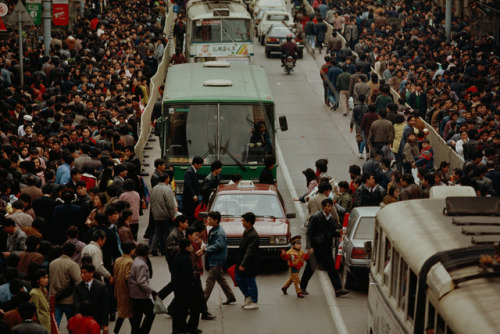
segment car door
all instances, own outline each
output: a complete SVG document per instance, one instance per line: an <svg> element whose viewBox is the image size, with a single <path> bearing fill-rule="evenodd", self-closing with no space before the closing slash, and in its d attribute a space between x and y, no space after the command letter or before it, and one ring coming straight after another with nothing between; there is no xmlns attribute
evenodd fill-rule
<svg viewBox="0 0 500 334"><path fill-rule="evenodd" d="M344 265L350 265L351 261L351 255L353 247L352 240L355 225L356 225L359 215L354 209L350 214L348 223L346 231L346 233L343 238L343 243Z"/></svg>

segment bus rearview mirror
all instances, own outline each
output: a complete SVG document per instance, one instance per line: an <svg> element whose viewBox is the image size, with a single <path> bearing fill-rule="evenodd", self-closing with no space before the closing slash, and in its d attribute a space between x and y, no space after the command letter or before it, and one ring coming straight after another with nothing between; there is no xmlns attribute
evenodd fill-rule
<svg viewBox="0 0 500 334"><path fill-rule="evenodd" d="M288 129L287 119L286 116L280 116L279 118L280 130L283 131L287 131Z"/></svg>

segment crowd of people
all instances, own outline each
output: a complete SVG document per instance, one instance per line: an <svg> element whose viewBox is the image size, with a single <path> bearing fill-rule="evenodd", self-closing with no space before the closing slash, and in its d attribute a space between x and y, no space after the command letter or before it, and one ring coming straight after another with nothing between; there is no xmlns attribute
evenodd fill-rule
<svg viewBox="0 0 500 334"><path fill-rule="evenodd" d="M451 40L446 42L444 10L433 10L432 1L392 1L384 4L377 1L333 2L315 0L312 5L316 12L309 17L303 15L304 8L297 10L296 19L304 29L305 38L310 41L315 38L310 33L326 21L333 26L332 36L323 43L316 37L316 48L324 43L328 52L320 72L324 84L324 103L334 109L339 108L345 117L351 112L351 132L356 134L360 158L372 159L379 156L378 165L391 168L394 160L398 172L403 175L410 174L416 179L423 180L426 173L439 174L437 169L443 161L437 161L432 147L426 139L431 126L464 161L464 165L457 169L457 175L463 176L462 182L473 183L483 196L499 194L500 188L500 168L498 156L500 152L500 99L500 50L492 35L476 35L474 22L467 17L452 20ZM381 173L378 169L374 172L377 182L382 182ZM344 47L340 35L347 41ZM383 163L382 158L388 158L389 162ZM379 151L371 155L373 148Z"/></svg>

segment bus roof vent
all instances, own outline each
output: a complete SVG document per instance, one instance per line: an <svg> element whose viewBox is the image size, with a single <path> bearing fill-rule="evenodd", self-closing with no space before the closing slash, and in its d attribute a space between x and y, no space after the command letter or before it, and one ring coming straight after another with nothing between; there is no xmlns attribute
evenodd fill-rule
<svg viewBox="0 0 500 334"><path fill-rule="evenodd" d="M459 196L476 197L476 193L473 187L467 186L435 186L430 189L430 199L443 199L447 197L454 196Z"/></svg>
<svg viewBox="0 0 500 334"><path fill-rule="evenodd" d="M211 80L206 80L203 82L203 86L210 87L229 87L233 85L232 81L223 79L209 79Z"/></svg>
<svg viewBox="0 0 500 334"><path fill-rule="evenodd" d="M446 197L446 207L443 212L449 216L500 216L500 198L496 197Z"/></svg>
<svg viewBox="0 0 500 334"><path fill-rule="evenodd" d="M208 61L203 63L203 67L210 68L228 68L230 67L230 63L226 61Z"/></svg>

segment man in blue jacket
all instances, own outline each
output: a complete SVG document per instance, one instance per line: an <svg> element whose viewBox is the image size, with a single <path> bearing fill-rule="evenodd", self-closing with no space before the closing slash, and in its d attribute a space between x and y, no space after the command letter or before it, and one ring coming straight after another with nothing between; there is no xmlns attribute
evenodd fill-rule
<svg viewBox="0 0 500 334"><path fill-rule="evenodd" d="M212 228L208 235L208 243L205 249L200 249L196 254L199 256L205 253L206 255L206 264L208 272L204 294L207 301L217 280L227 298L227 300L222 304L227 305L236 301L236 299L231 288L224 277L223 264L225 263L227 255L227 238L224 231L220 225L221 215L218 211L208 212L207 222Z"/></svg>

